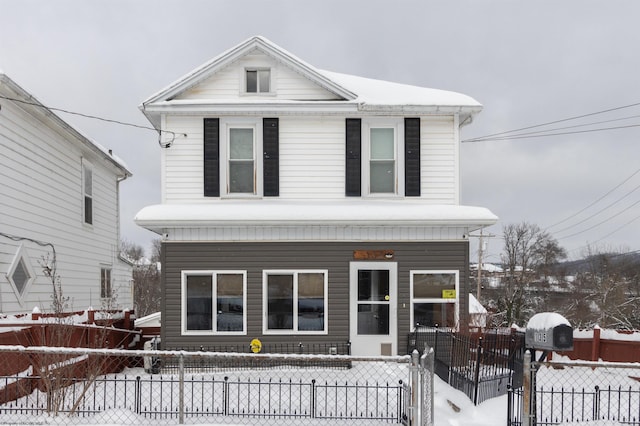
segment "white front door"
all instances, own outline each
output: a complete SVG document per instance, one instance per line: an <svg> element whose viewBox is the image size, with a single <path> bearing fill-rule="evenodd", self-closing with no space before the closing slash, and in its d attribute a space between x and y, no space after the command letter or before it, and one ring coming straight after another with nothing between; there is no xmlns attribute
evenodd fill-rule
<svg viewBox="0 0 640 426"><path fill-rule="evenodd" d="M351 351L353 355L397 355L397 264L393 262L350 262L350 331Z"/></svg>

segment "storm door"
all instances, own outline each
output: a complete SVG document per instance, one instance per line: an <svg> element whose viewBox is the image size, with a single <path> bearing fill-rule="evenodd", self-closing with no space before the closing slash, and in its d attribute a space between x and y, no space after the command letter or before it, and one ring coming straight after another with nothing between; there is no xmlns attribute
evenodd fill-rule
<svg viewBox="0 0 640 426"><path fill-rule="evenodd" d="M392 262L351 262L350 267L350 329L351 351L353 355L397 355L397 264Z"/></svg>

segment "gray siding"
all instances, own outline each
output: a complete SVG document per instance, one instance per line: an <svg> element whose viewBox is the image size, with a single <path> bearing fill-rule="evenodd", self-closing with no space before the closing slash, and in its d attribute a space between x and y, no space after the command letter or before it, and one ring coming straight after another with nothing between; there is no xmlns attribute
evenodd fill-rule
<svg viewBox="0 0 640 426"><path fill-rule="evenodd" d="M290 343L346 343L349 339L349 265L353 258L353 250L394 250L396 256L392 261L398 263L398 353L405 353L407 334L410 330L410 312L409 275L411 270L459 270L460 286L459 300L460 306L460 324L468 324L468 272L469 256L468 241L453 242L366 243L348 242L298 242L294 243L260 242L225 243L204 242L200 243L170 242L163 243L163 302L162 336L163 348L169 349L227 345L248 345L252 338L258 338L265 344ZM262 272L267 269L328 269L328 335L299 335L287 336L262 334ZM243 336L181 336L181 270L247 270L247 334Z"/></svg>

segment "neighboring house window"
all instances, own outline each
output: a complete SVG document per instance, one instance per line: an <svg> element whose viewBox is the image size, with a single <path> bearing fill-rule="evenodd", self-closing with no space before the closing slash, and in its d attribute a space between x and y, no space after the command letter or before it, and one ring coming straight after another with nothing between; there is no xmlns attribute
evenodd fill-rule
<svg viewBox="0 0 640 426"><path fill-rule="evenodd" d="M458 315L457 308L457 301L459 281L459 276L458 271L411 271L410 279L411 293L411 321L412 327L419 326L423 326L456 327Z"/></svg>
<svg viewBox="0 0 640 426"><path fill-rule="evenodd" d="M299 333L304 334L327 334L327 295L328 271L264 271L263 282L264 287L263 292L264 298L263 307L265 315L264 333L281 334Z"/></svg>
<svg viewBox="0 0 640 426"><path fill-rule="evenodd" d="M26 295L31 284L35 279L36 275L31 266L26 251L22 245L18 249L18 250L11 265L10 266L6 276L14 289L19 301L22 302L22 297Z"/></svg>
<svg viewBox="0 0 640 426"><path fill-rule="evenodd" d="M93 224L93 171L91 165L85 161L83 161L82 171L83 187L83 211L84 223L89 224Z"/></svg>
<svg viewBox="0 0 640 426"><path fill-rule="evenodd" d="M182 331L186 334L210 334L214 333L245 334L246 326L245 308L246 304L246 272L242 271L182 271Z"/></svg>
<svg viewBox="0 0 640 426"><path fill-rule="evenodd" d="M246 93L269 93L271 85L271 73L270 69L246 69Z"/></svg>
<svg viewBox="0 0 640 426"><path fill-rule="evenodd" d="M111 268L101 268L101 286L100 297L104 299L113 297L112 296Z"/></svg>
<svg viewBox="0 0 640 426"><path fill-rule="evenodd" d="M279 195L279 118L264 118L260 121L255 119L232 119L204 118L203 157L203 196L208 197L250 197L254 196L275 197Z"/></svg>

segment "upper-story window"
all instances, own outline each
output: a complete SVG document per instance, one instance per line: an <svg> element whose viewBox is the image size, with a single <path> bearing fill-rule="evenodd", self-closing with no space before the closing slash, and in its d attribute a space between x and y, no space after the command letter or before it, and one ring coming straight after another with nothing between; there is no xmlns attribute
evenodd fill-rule
<svg viewBox="0 0 640 426"><path fill-rule="evenodd" d="M89 224L93 224L93 171L90 163L83 161L82 168L82 177L83 199L83 217L84 223Z"/></svg>
<svg viewBox="0 0 640 426"><path fill-rule="evenodd" d="M237 128L233 127L229 129L229 165L228 169L229 181L229 194L255 194L256 190L255 185L256 180L255 159L255 140L253 128Z"/></svg>
<svg viewBox="0 0 640 426"><path fill-rule="evenodd" d="M271 73L270 69L246 69L246 93L271 93Z"/></svg>
<svg viewBox="0 0 640 426"><path fill-rule="evenodd" d="M397 168L396 161L396 140L394 128L370 128L369 170L369 186L371 194L396 194L396 172Z"/></svg>

